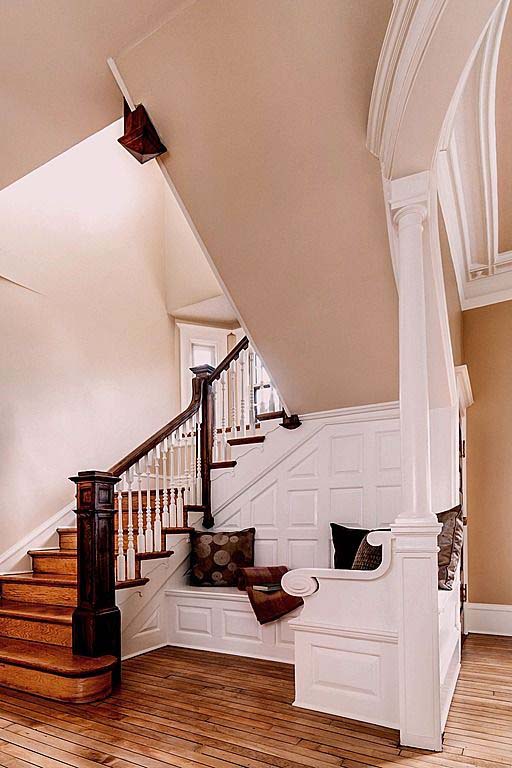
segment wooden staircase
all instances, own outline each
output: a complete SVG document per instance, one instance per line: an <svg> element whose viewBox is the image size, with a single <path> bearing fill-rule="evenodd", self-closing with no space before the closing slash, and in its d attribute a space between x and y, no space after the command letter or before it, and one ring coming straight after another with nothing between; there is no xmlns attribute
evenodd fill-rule
<svg viewBox="0 0 512 768"><path fill-rule="evenodd" d="M72 618L77 602L77 528L58 528L59 547L54 549L29 550L33 571L24 573L0 575L0 681L2 685L64 702L89 703L105 698L112 690L113 672L118 663L116 656L108 654L93 658L76 654L72 650ZM141 575L141 562L150 559L168 558L174 553L164 549L158 552L136 554L136 578L116 583L116 590L145 585L150 579ZM166 529L162 539L168 533L186 533L192 529Z"/></svg>
<svg viewBox="0 0 512 768"><path fill-rule="evenodd" d="M201 512L204 527L213 527L210 471L236 466L231 449L264 442L259 422L278 417L287 430L301 425L299 419L271 406L278 400L267 376L257 385L257 370L263 378L261 362L244 337L217 367L201 366L193 369L192 398L189 407L107 471L84 471L69 479L76 484L77 528L57 528L59 548L29 550L33 571L0 575L0 685L64 702L89 703L105 698L121 678L121 616L115 601L115 590L144 586L148 581L141 571L143 561L169 558L174 553L165 547L168 535L190 533L189 512ZM258 415L257 391L264 392L269 412Z"/></svg>

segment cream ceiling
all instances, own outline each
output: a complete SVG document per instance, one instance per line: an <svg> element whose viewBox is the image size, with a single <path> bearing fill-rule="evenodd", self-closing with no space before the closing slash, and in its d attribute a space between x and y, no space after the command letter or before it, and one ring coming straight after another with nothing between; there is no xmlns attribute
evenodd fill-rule
<svg viewBox="0 0 512 768"><path fill-rule="evenodd" d="M4 187L112 122L122 114L121 98L106 62L107 57L153 30L183 5L184 0L0 0L0 95L2 106L0 129L1 162L0 167L0 188Z"/></svg>

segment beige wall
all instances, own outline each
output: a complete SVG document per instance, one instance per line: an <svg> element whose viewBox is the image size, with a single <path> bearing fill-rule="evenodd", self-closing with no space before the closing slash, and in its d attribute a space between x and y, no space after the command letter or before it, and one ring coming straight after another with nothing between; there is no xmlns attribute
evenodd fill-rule
<svg viewBox="0 0 512 768"><path fill-rule="evenodd" d="M299 413L395 399L398 394L397 299L389 252L380 168L366 148L366 123L375 70L392 4L388 0L210 0L188 5L182 13L115 59L134 101L144 103L170 152L162 159L220 275L290 410Z"/></svg>
<svg viewBox="0 0 512 768"><path fill-rule="evenodd" d="M512 338L512 300L463 312L465 360L468 366L475 402L468 411L468 476L469 598L472 603L512 604Z"/></svg>
<svg viewBox="0 0 512 768"><path fill-rule="evenodd" d="M164 183L156 164L141 166L116 143L120 128L114 124L0 193L1 274L39 290L30 291L5 279L0 280L0 522L2 552L73 499L73 487L67 476L88 468L106 469L178 412L177 382L173 356L174 332L165 305L163 203Z"/></svg>

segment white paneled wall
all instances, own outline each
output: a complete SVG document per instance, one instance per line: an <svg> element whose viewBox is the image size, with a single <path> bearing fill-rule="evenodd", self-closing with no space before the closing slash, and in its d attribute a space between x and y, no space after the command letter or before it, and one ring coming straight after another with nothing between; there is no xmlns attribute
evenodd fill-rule
<svg viewBox="0 0 512 768"><path fill-rule="evenodd" d="M303 417L302 428L290 432L276 426L267 432L265 444L237 456L237 465L233 470L219 471L212 484L216 529L237 529L252 526L256 528L255 563L262 566L284 564L291 568L332 566L331 521L347 525L371 528L390 525L398 512L401 492L399 416L397 404L348 409ZM175 579L167 592L169 640L172 644L288 661L294 658L293 634L288 625L289 617L261 628L256 621L246 595L235 589L199 588L187 587L184 574Z"/></svg>
<svg viewBox="0 0 512 768"><path fill-rule="evenodd" d="M327 567L331 565L330 521L350 526L372 528L390 525L399 511L401 486L400 465L400 435L398 418L382 418L381 410L377 411L375 419L368 419L369 411L364 411L364 420L347 420L344 410L305 421L305 428L309 427L311 434L286 456L277 461L253 484L234 492L233 498L223 503L221 509L215 512L217 529L256 526L256 565L286 564L289 568L314 567ZM235 490L237 474L236 469L231 474ZM253 453L244 458L254 462ZM269 444L274 433L268 436Z"/></svg>

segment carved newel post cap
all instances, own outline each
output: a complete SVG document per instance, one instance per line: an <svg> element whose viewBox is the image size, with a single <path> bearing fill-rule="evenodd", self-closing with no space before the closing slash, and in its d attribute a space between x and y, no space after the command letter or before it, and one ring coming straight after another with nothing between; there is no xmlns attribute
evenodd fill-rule
<svg viewBox="0 0 512 768"><path fill-rule="evenodd" d="M78 511L113 510L114 502L114 485L121 479L112 473L93 470L88 470L77 473L79 475L68 478L77 485L77 507Z"/></svg>
<svg viewBox="0 0 512 768"><path fill-rule="evenodd" d="M207 364L200 365L190 368L190 370L196 377L201 378L205 378L213 373L215 369L211 366Z"/></svg>

